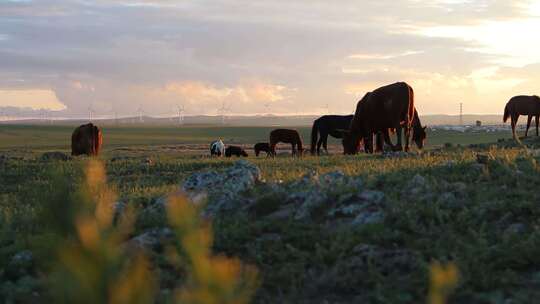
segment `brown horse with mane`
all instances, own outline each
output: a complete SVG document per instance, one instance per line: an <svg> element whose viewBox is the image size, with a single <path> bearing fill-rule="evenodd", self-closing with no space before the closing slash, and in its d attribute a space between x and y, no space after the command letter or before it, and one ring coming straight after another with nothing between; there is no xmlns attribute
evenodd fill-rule
<svg viewBox="0 0 540 304"><path fill-rule="evenodd" d="M72 151L71 155L75 156L80 155L97 156L101 148L103 142L101 130L96 126L89 122L88 124L77 127L72 134L72 145L71 143Z"/></svg>
<svg viewBox="0 0 540 304"><path fill-rule="evenodd" d="M536 129L536 135L539 136L539 127L540 105L540 97L535 95L531 96L520 95L522 96L516 96L511 98L507 103L504 111L503 122L507 121L510 116L511 122L512 132L513 138L516 139L516 133L515 129L520 115L528 115L527 128L526 126L525 137L527 137L528 132L533 116L535 117Z"/></svg>
<svg viewBox="0 0 540 304"><path fill-rule="evenodd" d="M288 143L292 145L292 154L293 156L297 155L301 156L303 152L302 140L298 131L290 129L276 129L271 131L269 141L270 145L271 155L275 156L276 154L275 148L278 142Z"/></svg>
<svg viewBox="0 0 540 304"><path fill-rule="evenodd" d="M349 131L345 135L343 140L344 154L356 154L361 140L364 139L367 152L373 152L373 135L381 132L386 135L389 129L396 129L398 133L398 141L396 149L401 151L402 147L401 132L403 127L405 130L405 151L409 150L410 133L414 116L415 109L414 104L414 91L406 82L399 82L381 87L367 94L358 102L355 114L351 123ZM422 128L418 122L418 128Z"/></svg>

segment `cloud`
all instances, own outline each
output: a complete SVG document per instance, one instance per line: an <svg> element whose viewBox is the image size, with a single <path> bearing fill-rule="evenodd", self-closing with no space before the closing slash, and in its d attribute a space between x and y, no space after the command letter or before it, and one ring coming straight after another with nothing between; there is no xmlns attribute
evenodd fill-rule
<svg viewBox="0 0 540 304"><path fill-rule="evenodd" d="M363 53L357 54L353 54L348 56L349 59L358 59L385 60L392 59L400 57L405 57L411 55L419 54L423 54L425 52L423 51L407 51L397 54L361 54Z"/></svg>
<svg viewBox="0 0 540 304"><path fill-rule="evenodd" d="M0 90L0 107L11 107L30 108L34 110L44 109L59 110L65 110L65 105L58 101L56 94L50 90Z"/></svg>
<svg viewBox="0 0 540 304"><path fill-rule="evenodd" d="M216 111L219 106L225 105L231 109L234 113L246 113L244 108L260 110L266 103L274 103L282 101L286 98L286 94L290 94L293 91L284 86L254 80L241 81L237 86L231 87L217 87L207 83L193 81L181 82L173 82L166 85L164 90L157 90L157 94L165 98L176 98L183 104L188 104L188 107L193 107L199 104L209 105Z"/></svg>
<svg viewBox="0 0 540 304"><path fill-rule="evenodd" d="M519 67L515 67L503 66L497 69L497 71L494 76L494 78L502 79L505 78L514 78L526 80L529 79L534 79L540 75L540 62L536 63L530 64Z"/></svg>
<svg viewBox="0 0 540 304"><path fill-rule="evenodd" d="M490 30L485 24L519 24L532 18L529 1L442 1L438 0L378 1L342 1L335 3L322 0L302 1L187 0L183 1L151 0L42 0L38 1L0 1L0 90L32 90L45 88L54 92L60 102L66 106L65 115L84 115L90 105L103 113L114 112L131 115L140 104L148 114L158 115L169 113L177 103L188 103L192 113L212 113L224 102L239 105L236 110L245 113L265 112L264 103L272 103L275 111L294 112L300 109L311 112L329 105L330 111L348 113L363 90L372 90L377 86L400 80L417 84L418 104L434 111L443 108L432 104L434 99L450 104L464 98L476 99L490 85L486 79L479 79L477 71L502 65L513 53L507 49L489 49L489 43L481 36ZM518 43L530 63L537 57L533 47L527 49ZM502 41L513 41L514 33L493 34ZM437 31L442 28L452 28L452 35L444 35ZM456 29L474 32L476 36L460 35ZM478 100L478 110L492 111ZM426 92L442 92L435 98Z"/></svg>

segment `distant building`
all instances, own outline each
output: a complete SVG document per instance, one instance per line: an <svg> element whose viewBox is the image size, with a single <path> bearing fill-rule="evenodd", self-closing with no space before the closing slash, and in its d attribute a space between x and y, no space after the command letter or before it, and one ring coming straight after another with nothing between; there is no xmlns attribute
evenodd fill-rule
<svg viewBox="0 0 540 304"><path fill-rule="evenodd" d="M477 127L481 127L482 125L482 123L479 119L478 121L477 119L476 124Z"/></svg>

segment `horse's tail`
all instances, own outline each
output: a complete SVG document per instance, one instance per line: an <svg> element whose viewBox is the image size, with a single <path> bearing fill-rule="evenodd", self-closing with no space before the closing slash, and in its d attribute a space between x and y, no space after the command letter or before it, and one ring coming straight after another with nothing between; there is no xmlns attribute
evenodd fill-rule
<svg viewBox="0 0 540 304"><path fill-rule="evenodd" d="M311 136L311 154L314 155L315 153L319 130L319 119L315 120L312 127Z"/></svg>
<svg viewBox="0 0 540 304"><path fill-rule="evenodd" d="M79 144L80 138L79 140L80 134L80 127L77 127L72 134L71 143L72 152L71 155L77 155L77 154L79 150Z"/></svg>
<svg viewBox="0 0 540 304"><path fill-rule="evenodd" d="M510 103L507 103L507 105L505 107L503 119L503 121L505 124L508 119L510 115L510 111L509 106L510 108Z"/></svg>
<svg viewBox="0 0 540 304"><path fill-rule="evenodd" d="M410 85L407 85L409 94L409 103L408 114L407 125L410 127L414 118L415 107L414 106L414 91Z"/></svg>
<svg viewBox="0 0 540 304"><path fill-rule="evenodd" d="M271 131L269 136L270 154L273 156L277 155L276 154L275 147L277 143L276 134L275 135L275 130L273 131Z"/></svg>
<svg viewBox="0 0 540 304"><path fill-rule="evenodd" d="M91 142L93 143L92 150L92 154L95 156L97 156L101 147L102 143L102 135L101 131L98 127L94 125L92 128L93 129L92 136L93 141Z"/></svg>

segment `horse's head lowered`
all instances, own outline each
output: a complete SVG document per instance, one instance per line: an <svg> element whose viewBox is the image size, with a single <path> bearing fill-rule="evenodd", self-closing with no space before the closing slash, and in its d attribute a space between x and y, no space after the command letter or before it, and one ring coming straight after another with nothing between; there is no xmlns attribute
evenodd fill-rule
<svg viewBox="0 0 540 304"><path fill-rule="evenodd" d="M417 127L413 127L413 134L412 138L413 140L416 144L419 149L422 149L425 143L426 138L427 136L426 131L426 127L423 127L419 126Z"/></svg>
<svg viewBox="0 0 540 304"><path fill-rule="evenodd" d="M361 137L351 133L350 130L346 130L341 129L337 130L343 134L342 143L345 155L353 155L358 153L360 144L360 139Z"/></svg>

